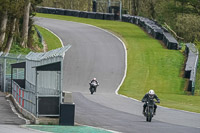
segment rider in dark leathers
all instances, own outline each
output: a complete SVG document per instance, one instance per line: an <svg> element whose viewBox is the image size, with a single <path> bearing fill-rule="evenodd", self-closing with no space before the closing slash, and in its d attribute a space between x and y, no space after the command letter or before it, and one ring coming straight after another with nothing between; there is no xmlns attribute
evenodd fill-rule
<svg viewBox="0 0 200 133"><path fill-rule="evenodd" d="M142 100L142 102L145 102L143 106L143 114L145 114L145 110L147 106L146 100L147 101L151 98L152 99L156 99L159 104L160 102L160 100L153 90L151 90L147 93L146 93ZM156 113L157 106L155 103L154 106L154 116Z"/></svg>
<svg viewBox="0 0 200 133"><path fill-rule="evenodd" d="M90 83L96 82L97 86L99 86L99 83L96 78L93 78ZM95 88L95 93L96 91L96 86ZM91 90L91 85L90 88Z"/></svg>

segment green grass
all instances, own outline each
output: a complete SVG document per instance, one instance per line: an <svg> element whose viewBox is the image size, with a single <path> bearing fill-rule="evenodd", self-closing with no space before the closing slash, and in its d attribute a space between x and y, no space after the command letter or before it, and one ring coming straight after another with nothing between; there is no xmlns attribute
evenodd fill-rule
<svg viewBox="0 0 200 133"><path fill-rule="evenodd" d="M28 48L24 48L20 46L20 44L13 43L13 44L9 52L10 53L17 54L21 54L25 55L29 53L31 50Z"/></svg>
<svg viewBox="0 0 200 133"><path fill-rule="evenodd" d="M39 30L43 37L45 41L48 46L48 51L58 48L62 47L61 43L57 37L46 29L41 27L37 25L36 26L38 30Z"/></svg>
<svg viewBox="0 0 200 133"><path fill-rule="evenodd" d="M81 18L75 17L55 15L45 14L37 14L37 17L44 17L63 20L71 21L89 24L94 25L101 28L106 29L114 33L120 37L126 44L127 52L127 61L128 59L127 68L127 74L124 82L119 91L119 93L136 99L141 100L145 93L150 89L154 89L156 93L157 93L161 100L161 104L160 105L173 108L190 111L196 112L200 112L200 96L194 96L186 95L184 90L186 79L182 78L181 75L184 64L184 58L183 54L179 51L175 50L170 50L163 48L159 41L152 38L137 26L129 23L115 21L99 20Z"/></svg>

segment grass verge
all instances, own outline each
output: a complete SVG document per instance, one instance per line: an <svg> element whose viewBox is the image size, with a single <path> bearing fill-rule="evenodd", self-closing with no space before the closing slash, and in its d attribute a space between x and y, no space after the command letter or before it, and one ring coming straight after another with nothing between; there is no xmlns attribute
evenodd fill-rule
<svg viewBox="0 0 200 133"><path fill-rule="evenodd" d="M52 33L46 29L41 27L37 25L35 25L39 31L42 35L43 39L44 38L46 45L47 43L48 51L58 48L62 47L62 45L59 39Z"/></svg>
<svg viewBox="0 0 200 133"><path fill-rule="evenodd" d="M64 20L90 24L113 32L120 36L124 40L126 44L127 52L127 74L124 82L119 91L119 93L136 99L141 100L145 93L150 89L154 89L157 94L161 99L161 103L160 105L172 108L190 111L196 112L200 113L200 96L194 96L186 95L184 90L185 84L186 79L181 77L182 70L184 63L184 58L183 54L179 51L175 50L170 50L163 48L159 41L152 38L148 35L139 27L135 25L129 23L114 21L103 20L89 19L67 16L56 15L46 14L42 14L38 13L36 17L43 17Z"/></svg>

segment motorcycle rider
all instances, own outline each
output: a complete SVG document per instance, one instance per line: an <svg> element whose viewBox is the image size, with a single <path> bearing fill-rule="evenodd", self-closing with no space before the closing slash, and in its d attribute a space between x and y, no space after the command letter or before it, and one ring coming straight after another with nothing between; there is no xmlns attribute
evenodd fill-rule
<svg viewBox="0 0 200 133"><path fill-rule="evenodd" d="M142 102L145 102L143 106L143 114L145 114L145 111L147 106L147 102L145 101L148 101L150 99L156 99L158 103L160 103L160 99L158 97L155 93L154 90L150 90L149 92L145 94L142 100ZM155 103L154 106L154 116L156 113L157 106Z"/></svg>
<svg viewBox="0 0 200 133"><path fill-rule="evenodd" d="M95 91L96 93L96 87L100 85L99 84L99 83L96 78L93 78L90 83L96 82L97 86L95 87ZM90 88L91 90L91 85Z"/></svg>

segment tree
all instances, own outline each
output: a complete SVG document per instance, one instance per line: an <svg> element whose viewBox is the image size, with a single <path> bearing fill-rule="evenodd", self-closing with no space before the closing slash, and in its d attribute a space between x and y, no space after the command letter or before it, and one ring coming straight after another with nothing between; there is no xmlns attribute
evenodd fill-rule
<svg viewBox="0 0 200 133"><path fill-rule="evenodd" d="M27 48L28 36L29 23L29 19L30 11L31 4L30 0L26 0L25 3L24 11L23 22L22 37L22 39L21 46L25 48L26 46Z"/></svg>
<svg viewBox="0 0 200 133"><path fill-rule="evenodd" d="M186 14L182 15L179 15L176 19L175 29L178 35L182 36L183 37L185 42L192 42L199 41L200 43L200 16L199 16L192 14Z"/></svg>
<svg viewBox="0 0 200 133"><path fill-rule="evenodd" d="M4 52L7 53L9 52L13 42L13 39L16 27L16 21L20 18L21 14L21 8L23 4L22 2L21 4L22 0L10 0L8 4L10 6L6 7L8 8L7 12L8 10L8 15L7 30L6 35L7 33L7 39L5 40L8 40L4 43L6 44L4 47Z"/></svg>
<svg viewBox="0 0 200 133"><path fill-rule="evenodd" d="M8 35L8 37L6 45L4 51L4 53L9 53L10 49L12 45L14 33L15 32L16 22L17 19L16 18L12 18L11 22L12 21L11 23L10 30L10 31Z"/></svg>
<svg viewBox="0 0 200 133"><path fill-rule="evenodd" d="M8 18L7 11L8 10L4 11L2 16L1 20L0 24L1 22L0 33L0 51L3 46L4 41L6 33L7 22Z"/></svg>
<svg viewBox="0 0 200 133"><path fill-rule="evenodd" d="M139 0L132 0L132 14L134 15L138 15L138 12L139 8L138 10L139 6Z"/></svg>
<svg viewBox="0 0 200 133"><path fill-rule="evenodd" d="M190 14L190 13L200 15L200 0L174 0L176 3L176 10L175 10L176 12Z"/></svg>
<svg viewBox="0 0 200 133"><path fill-rule="evenodd" d="M0 15L1 13L0 18L0 50L2 50L3 45L5 38L6 34L6 30L8 18L8 14L7 9L9 5L8 0L0 0Z"/></svg>
<svg viewBox="0 0 200 133"><path fill-rule="evenodd" d="M0 0L0 50L4 50L4 52L8 53L13 43L13 40L15 43L13 44L21 44L25 47L27 47L27 42L30 42L30 40L28 40L33 34L28 35L29 31L29 27L30 27L33 25L32 20L30 24L29 20L33 19L29 16L34 16L33 10L37 4L42 2L42 0ZM33 3L31 8L31 2Z"/></svg>

